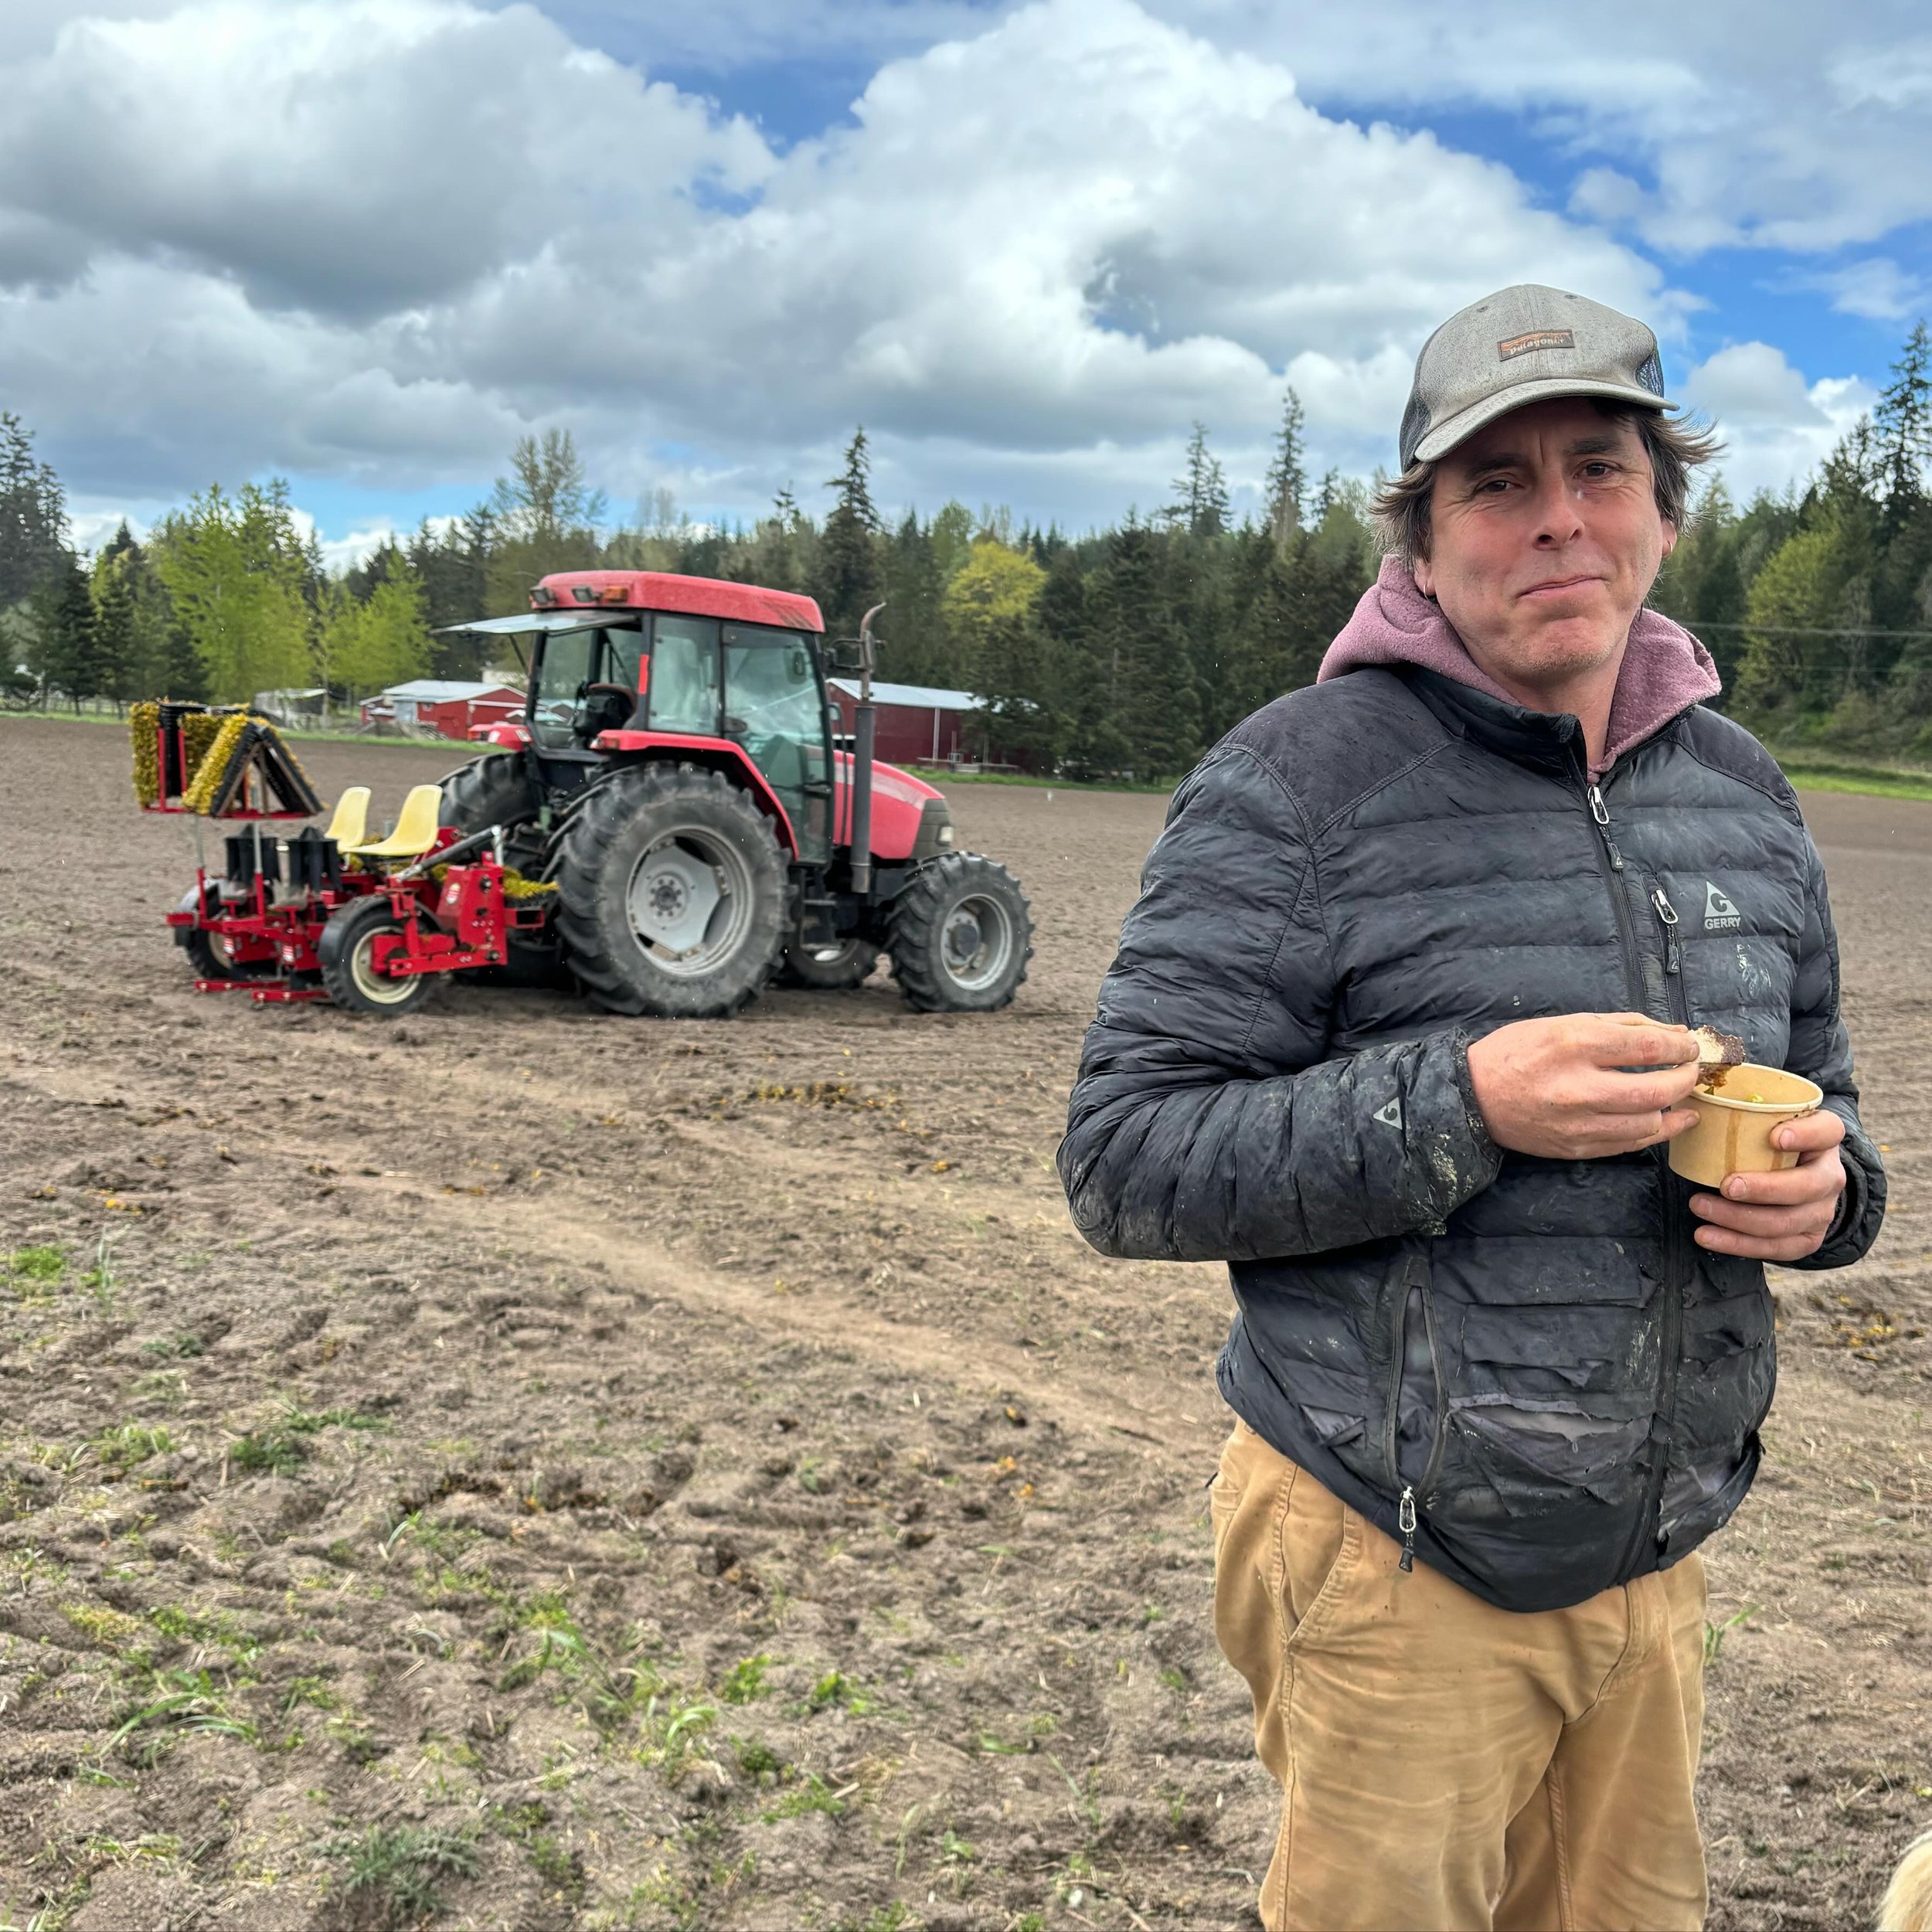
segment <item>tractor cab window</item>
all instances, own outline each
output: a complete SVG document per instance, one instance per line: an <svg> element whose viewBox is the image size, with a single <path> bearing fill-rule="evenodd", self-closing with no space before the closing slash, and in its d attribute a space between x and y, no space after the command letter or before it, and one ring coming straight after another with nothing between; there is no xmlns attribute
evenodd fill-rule
<svg viewBox="0 0 1932 1932"><path fill-rule="evenodd" d="M777 793L797 832L802 858L820 859L830 852L830 763L826 708L818 672L808 639L800 634L748 625L727 625L723 629L725 733L740 743Z"/></svg>
<svg viewBox="0 0 1932 1932"><path fill-rule="evenodd" d="M533 738L539 747L553 751L586 748L600 730L622 727L634 709L641 634L631 628L555 632L546 638L532 692L530 717Z"/></svg>
<svg viewBox="0 0 1932 1932"><path fill-rule="evenodd" d="M719 731L719 624L715 619L665 614L656 617L648 689L650 727L652 730L715 737Z"/></svg>

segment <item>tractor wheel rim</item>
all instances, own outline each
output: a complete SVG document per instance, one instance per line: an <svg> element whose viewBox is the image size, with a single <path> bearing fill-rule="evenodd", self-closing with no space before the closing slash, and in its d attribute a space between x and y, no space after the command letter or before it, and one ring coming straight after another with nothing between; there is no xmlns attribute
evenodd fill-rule
<svg viewBox="0 0 1932 1932"><path fill-rule="evenodd" d="M665 835L641 856L634 869L626 896L628 917L635 941L655 968L673 979L698 979L715 971L740 950L752 926L754 913L753 881L749 862L733 843L701 828L685 828Z"/></svg>
<svg viewBox="0 0 1932 1932"><path fill-rule="evenodd" d="M396 1004L408 1000L417 989L415 976L396 978L379 971L374 962L372 949L377 937L399 934L401 928L393 924L386 924L373 928L358 939L349 956L350 974L359 992L366 998L378 1004Z"/></svg>
<svg viewBox="0 0 1932 1932"><path fill-rule="evenodd" d="M963 991L982 991L996 984L1008 968L1013 947L1013 926L1005 907L992 896L975 894L961 898L947 913L940 930L940 961L950 978Z"/></svg>

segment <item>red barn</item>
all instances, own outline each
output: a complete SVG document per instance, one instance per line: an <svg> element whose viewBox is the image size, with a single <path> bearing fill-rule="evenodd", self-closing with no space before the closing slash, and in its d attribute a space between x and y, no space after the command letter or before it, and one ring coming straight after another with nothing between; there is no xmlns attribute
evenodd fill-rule
<svg viewBox="0 0 1932 1932"><path fill-rule="evenodd" d="M903 685L874 680L872 689L876 713L876 750L878 758L887 763L938 764L957 759L978 760L985 756L983 731L975 730L967 741L967 716L978 708L980 701L973 693L939 688ZM838 676L827 679L828 692L838 713L838 733L850 736L859 687L856 680Z"/></svg>
<svg viewBox="0 0 1932 1932"><path fill-rule="evenodd" d="M361 716L365 724L390 723L403 729L433 732L454 740L464 740L471 726L493 724L522 714L526 707L526 694L509 685L475 681L417 679L392 687L363 702Z"/></svg>

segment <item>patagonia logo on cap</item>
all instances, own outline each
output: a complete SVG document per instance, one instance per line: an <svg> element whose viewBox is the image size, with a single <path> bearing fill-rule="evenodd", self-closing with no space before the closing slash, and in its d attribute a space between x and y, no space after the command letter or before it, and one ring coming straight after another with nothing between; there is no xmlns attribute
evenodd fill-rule
<svg viewBox="0 0 1932 1932"><path fill-rule="evenodd" d="M1574 332L1567 328L1535 330L1498 342L1498 361L1506 362L1524 354L1550 349L1575 349Z"/></svg>

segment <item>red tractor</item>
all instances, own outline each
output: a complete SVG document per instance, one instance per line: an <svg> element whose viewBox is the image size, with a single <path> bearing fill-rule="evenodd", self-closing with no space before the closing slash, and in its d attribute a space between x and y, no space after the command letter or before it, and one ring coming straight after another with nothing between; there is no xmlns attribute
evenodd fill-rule
<svg viewBox="0 0 1932 1932"><path fill-rule="evenodd" d="M530 639L526 716L471 734L496 747L445 777L436 833L348 846L333 860L287 846L292 891L254 828L230 849L250 879L205 882L171 921L213 986L283 971L284 991L257 985L257 997L301 997L312 990L364 1012L399 1015L427 995L437 974L487 966L532 977L569 975L597 1006L619 1014L700 1019L734 1013L773 978L819 988L858 986L886 952L908 1001L920 1010L995 1010L1012 1001L1032 953L1029 906L1013 876L993 859L955 850L951 813L938 790L872 757L871 613L854 648L862 690L850 748L835 743L821 617L811 598L740 584L639 570L556 573L536 586L529 614L450 628Z"/></svg>

